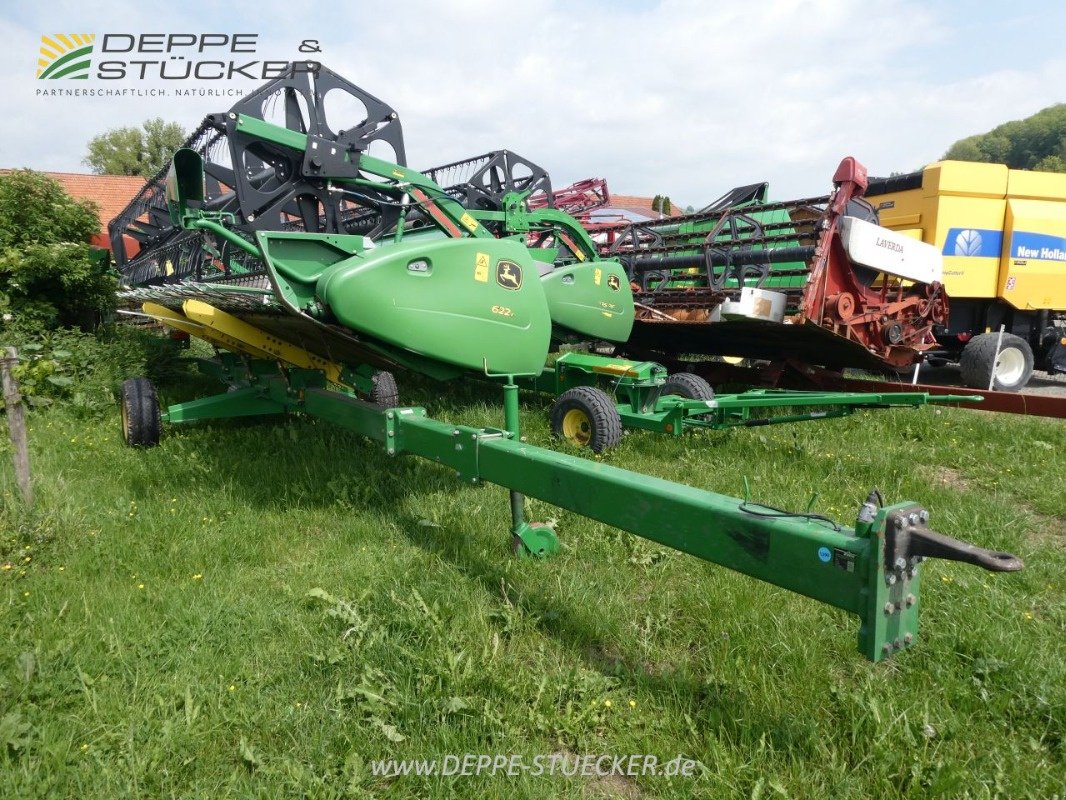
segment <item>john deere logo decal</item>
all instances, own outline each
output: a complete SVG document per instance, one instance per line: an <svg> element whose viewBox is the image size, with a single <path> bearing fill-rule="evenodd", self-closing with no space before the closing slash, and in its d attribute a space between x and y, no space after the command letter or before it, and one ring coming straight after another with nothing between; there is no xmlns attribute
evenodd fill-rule
<svg viewBox="0 0 1066 800"><path fill-rule="evenodd" d="M503 288L511 290L517 290L521 288L522 282L522 268L512 261L502 260L497 263L496 274L496 281Z"/></svg>
<svg viewBox="0 0 1066 800"><path fill-rule="evenodd" d="M95 34L42 34L38 60L37 79L88 79L91 63Z"/></svg>
<svg viewBox="0 0 1066 800"><path fill-rule="evenodd" d="M620 280L618 276L614 274L610 274L607 279L607 285L610 289L614 291L618 291L620 286Z"/></svg>

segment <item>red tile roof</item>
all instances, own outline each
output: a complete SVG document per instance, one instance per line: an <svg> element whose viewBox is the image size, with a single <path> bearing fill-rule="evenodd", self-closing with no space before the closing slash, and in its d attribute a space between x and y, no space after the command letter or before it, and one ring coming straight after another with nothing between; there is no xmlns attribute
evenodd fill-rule
<svg viewBox="0 0 1066 800"><path fill-rule="evenodd" d="M138 176L103 175L60 172L44 172L44 174L58 181L69 195L77 200L90 200L96 203L101 227L97 235L92 238L91 243L103 247L109 247L107 236L107 223L118 215L145 183L145 179ZM3 168L0 174L12 171Z"/></svg>
<svg viewBox="0 0 1066 800"><path fill-rule="evenodd" d="M610 201L607 205L606 209L615 208L623 209L653 219L659 218L660 214L652 210L652 204L653 198L649 197L633 196L616 194L612 192L610 196ZM682 213L682 209L672 204L670 208L662 216L669 216Z"/></svg>

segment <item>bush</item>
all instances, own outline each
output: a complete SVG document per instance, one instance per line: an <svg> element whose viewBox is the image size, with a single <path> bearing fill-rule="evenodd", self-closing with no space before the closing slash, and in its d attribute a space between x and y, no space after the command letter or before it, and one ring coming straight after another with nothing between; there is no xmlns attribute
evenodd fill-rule
<svg viewBox="0 0 1066 800"><path fill-rule="evenodd" d="M80 413L96 416L116 406L122 381L129 377L144 376L161 383L172 380L183 371L185 363L179 343L153 333L128 327L112 326L91 334L75 330L32 331L10 330L2 343L19 348L20 362L13 372L29 405L39 408L60 400Z"/></svg>
<svg viewBox="0 0 1066 800"><path fill-rule="evenodd" d="M21 359L14 372L29 406L40 408L60 400L78 412L94 415L115 407L121 382L131 376L146 376L160 383L174 378L184 367L177 342L133 327L100 326L115 310L115 281L107 272L107 255L91 249L87 241L100 228L94 204L72 200L56 180L29 170L19 170L0 176L0 346L17 346Z"/></svg>
<svg viewBox="0 0 1066 800"><path fill-rule="evenodd" d="M75 201L67 195L60 184L47 176L28 170L17 170L0 177L0 331L13 323L25 330L73 326L91 330L115 309L115 281L108 273L107 259L91 250L87 240L100 229L93 203Z"/></svg>

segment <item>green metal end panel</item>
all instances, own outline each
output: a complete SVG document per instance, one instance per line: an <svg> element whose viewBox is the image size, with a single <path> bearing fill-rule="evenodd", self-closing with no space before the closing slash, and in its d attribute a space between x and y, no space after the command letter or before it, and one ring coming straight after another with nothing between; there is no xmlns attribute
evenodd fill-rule
<svg viewBox="0 0 1066 800"><path fill-rule="evenodd" d="M454 239L443 241L404 243L382 246L341 262L324 272L317 285L317 293L342 325L428 358L480 372L511 374L540 373L547 357L551 326L547 304L535 265L522 245L506 240Z"/></svg>
<svg viewBox="0 0 1066 800"><path fill-rule="evenodd" d="M593 261L574 264L554 269L542 278L553 324L582 335L618 342L627 341L633 326L634 308L632 293L626 273L620 264L614 261Z"/></svg>

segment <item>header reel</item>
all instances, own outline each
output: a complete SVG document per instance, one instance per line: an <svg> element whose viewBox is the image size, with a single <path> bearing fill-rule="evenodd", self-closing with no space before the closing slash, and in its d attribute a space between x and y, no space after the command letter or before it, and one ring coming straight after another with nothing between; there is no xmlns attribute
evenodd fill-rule
<svg viewBox="0 0 1066 800"><path fill-rule="evenodd" d="M233 226L245 230L276 230L296 219L304 231L320 233L343 233L345 212L353 210L344 193L330 185L330 177L360 178L359 155L370 150L385 150L380 155L400 165L407 165L400 116L388 105L319 64L296 64L288 75L270 82L236 103L228 113L208 116L207 123L225 136L231 166L209 161L206 169L220 198L233 191L223 210L233 210L238 215ZM307 137L306 148L301 151L278 145L246 132L243 117L272 122ZM390 199L369 191L363 199L378 205L382 217L396 219L399 213L388 214Z"/></svg>

